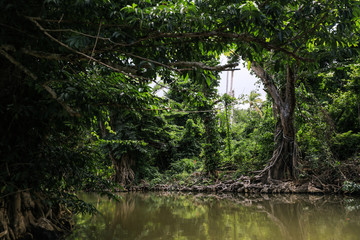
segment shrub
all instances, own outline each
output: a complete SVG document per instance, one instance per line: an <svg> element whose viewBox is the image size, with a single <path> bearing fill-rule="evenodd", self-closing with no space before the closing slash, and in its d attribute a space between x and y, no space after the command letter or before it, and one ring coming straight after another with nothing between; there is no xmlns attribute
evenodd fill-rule
<svg viewBox="0 0 360 240"><path fill-rule="evenodd" d="M332 144L331 149L335 156L340 160L345 160L351 157L360 151L360 133L352 133L352 131L348 131L348 132L336 134L333 139L333 143Z"/></svg>
<svg viewBox="0 0 360 240"><path fill-rule="evenodd" d="M342 192L343 191L347 193L352 193L359 192L360 194L360 184L355 183L351 181L344 181L342 188Z"/></svg>
<svg viewBox="0 0 360 240"><path fill-rule="evenodd" d="M178 173L185 172L190 173L194 171L195 171L196 167L196 160L187 158L183 158L183 159L176 161L172 163L171 164L171 168L174 172Z"/></svg>

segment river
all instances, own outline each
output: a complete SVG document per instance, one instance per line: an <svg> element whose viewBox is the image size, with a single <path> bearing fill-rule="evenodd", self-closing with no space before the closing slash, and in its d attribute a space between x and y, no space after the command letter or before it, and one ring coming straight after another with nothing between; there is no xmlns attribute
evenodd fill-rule
<svg viewBox="0 0 360 240"><path fill-rule="evenodd" d="M360 240L360 199L351 197L315 195L264 195L258 196L230 195L190 194L162 192L163 193L121 193L119 202L92 194L81 194L81 198L96 205L99 212L96 216L84 215L75 216L76 226L74 231L66 240L94 239L99 240L119 239L124 240L152 240L163 239L186 240L303 240Z"/></svg>

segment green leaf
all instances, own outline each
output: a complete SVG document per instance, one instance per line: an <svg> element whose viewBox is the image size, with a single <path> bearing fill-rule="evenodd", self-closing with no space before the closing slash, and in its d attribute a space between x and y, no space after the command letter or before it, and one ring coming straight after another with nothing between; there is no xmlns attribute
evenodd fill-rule
<svg viewBox="0 0 360 240"><path fill-rule="evenodd" d="M189 74L187 73L184 79L185 82L187 82L189 78Z"/></svg>
<svg viewBox="0 0 360 240"><path fill-rule="evenodd" d="M208 77L206 77L206 81L208 86L210 87L211 85L211 79Z"/></svg>

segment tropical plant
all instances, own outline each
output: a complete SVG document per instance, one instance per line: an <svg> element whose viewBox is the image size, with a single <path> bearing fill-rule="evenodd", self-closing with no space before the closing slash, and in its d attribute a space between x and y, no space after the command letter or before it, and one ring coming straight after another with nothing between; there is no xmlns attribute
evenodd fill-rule
<svg viewBox="0 0 360 240"><path fill-rule="evenodd" d="M247 98L244 102L245 104L249 104L249 111L255 111L259 114L261 118L263 118L263 114L261 110L261 106L262 100L260 97L262 95L254 90L253 91L252 90L248 96L248 100Z"/></svg>

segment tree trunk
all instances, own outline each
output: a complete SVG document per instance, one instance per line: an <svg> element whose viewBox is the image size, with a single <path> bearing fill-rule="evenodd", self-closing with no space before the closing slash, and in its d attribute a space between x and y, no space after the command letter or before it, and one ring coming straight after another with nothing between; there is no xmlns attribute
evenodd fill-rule
<svg viewBox="0 0 360 240"><path fill-rule="evenodd" d="M112 161L115 171L114 181L121 184L123 187L132 183L135 177L134 171L130 168L133 164L133 159L131 154L129 153L122 154L121 158L117 159L115 158L113 153L110 153L110 157Z"/></svg>
<svg viewBox="0 0 360 240"><path fill-rule="evenodd" d="M14 192L13 194L0 199L0 239L12 240L19 239L56 239L66 232L70 232L73 224L71 218L70 212L66 211L62 211L60 207L56 208L45 205L42 202L43 198L37 196L36 199L32 196L28 190Z"/></svg>
<svg viewBox="0 0 360 240"><path fill-rule="evenodd" d="M135 174L131 167L134 163L134 160L132 154L127 152L121 155L120 159L117 158L111 149L112 148L109 148L110 154L109 152L109 156L112 162L112 164L115 170L115 174L113 177L115 182L121 184L123 187L132 183L135 177ZM105 125L103 121L100 121L99 128L100 126L100 131L102 138L105 138L108 133L107 132ZM114 121L114 117L112 117L111 120Z"/></svg>
<svg viewBox="0 0 360 240"><path fill-rule="evenodd" d="M296 143L296 133L294 123L294 113L296 101L295 96L295 75L290 66L287 67L286 82L286 86L283 92L280 92L278 88L276 87L273 79L262 67L253 62L251 67L257 76L261 79L272 98L274 103L274 108L276 108L276 115L278 115L278 121L275 133L275 138L276 146L274 150L273 155L268 164L259 176L264 182L269 182L274 179L277 180L296 180L298 175L297 170L297 166L299 157L298 154L298 147Z"/></svg>
<svg viewBox="0 0 360 240"><path fill-rule="evenodd" d="M273 153L273 155L263 173L266 180L277 179L275 180L297 179L297 174L296 170L298 159L298 149L295 138L294 124L293 121L287 118L284 118L285 121L277 125L281 126L277 128L275 133L276 135L275 137L276 147Z"/></svg>

